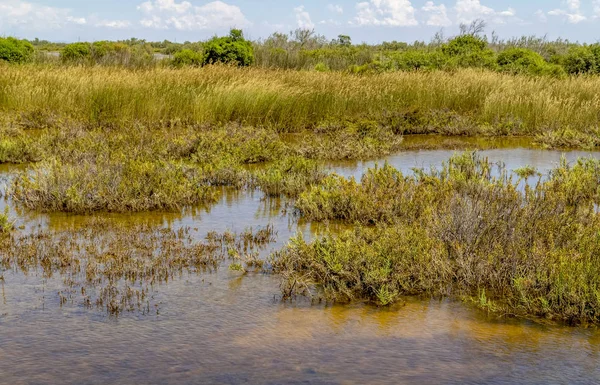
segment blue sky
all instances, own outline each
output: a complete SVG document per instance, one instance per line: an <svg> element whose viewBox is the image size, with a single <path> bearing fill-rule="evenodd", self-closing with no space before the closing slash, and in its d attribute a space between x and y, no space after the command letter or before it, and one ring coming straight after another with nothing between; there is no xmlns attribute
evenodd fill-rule
<svg viewBox="0 0 600 385"><path fill-rule="evenodd" d="M266 37L274 32L288 32L298 27L312 28L330 38L343 34L350 35L354 42L404 41L427 40L443 27L446 37L457 33L459 23L479 18L485 19L488 24L487 32L495 31L502 37L537 34L588 42L600 41L600 0L433 0L217 0L26 0L0 0L0 35L28 38L38 37L58 41L117 39L133 37L157 40L195 41L226 32L232 26L243 28L247 36L254 39Z"/></svg>

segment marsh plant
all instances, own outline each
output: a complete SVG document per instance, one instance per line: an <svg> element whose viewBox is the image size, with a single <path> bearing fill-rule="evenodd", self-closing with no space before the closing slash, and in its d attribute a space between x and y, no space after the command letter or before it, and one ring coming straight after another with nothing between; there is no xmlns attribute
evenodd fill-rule
<svg viewBox="0 0 600 385"><path fill-rule="evenodd" d="M83 228L54 231L41 229L28 233L15 232L0 238L0 272L11 270L26 274L37 273L46 280L56 276L63 280L62 288L55 295L60 305L70 305L101 309L112 315L118 315L125 311L151 314L159 312L159 304L155 299L154 294L158 286L179 278L184 274L199 274L213 272L225 261L233 255L241 255L240 263L250 269L260 260L257 253L275 240L276 235L272 227L249 229L240 234L229 232L222 234L212 233L202 240L195 230L187 227L175 230L146 224L130 225L115 223L105 220L95 219Z"/></svg>
<svg viewBox="0 0 600 385"><path fill-rule="evenodd" d="M558 134L567 129L581 136L573 144L593 138L599 126L597 88L600 77L574 77L566 79L545 79L520 77L472 69L459 70L452 74L441 72L403 72L377 73L360 76L337 72L305 72L219 66L208 66L201 69L177 69L163 68L135 71L114 67L38 67L8 66L0 72L0 109L6 116L37 116L41 125L45 125L44 116L53 121L67 121L89 127L120 128L237 123L252 127L267 127L282 132L299 132L352 122L371 121L375 126L357 129L381 127L396 134L437 133L452 135L539 135L547 145L564 145L569 143L568 136Z"/></svg>
<svg viewBox="0 0 600 385"><path fill-rule="evenodd" d="M416 170L415 174L405 175L387 165L371 170L358 182L333 176L301 195L296 206L305 218L315 220L339 220L357 225L354 230L336 234L331 232L309 243L297 236L284 251L275 254L272 260L274 271L283 275L282 290L286 299L302 294L343 302L363 300L385 305L401 300L403 295L450 296L480 303L481 295L485 292L485 308L507 315L544 317L574 324L600 322L600 263L600 219L598 215L600 162L594 159L582 159L570 166L565 160L544 179L533 180L525 186L516 184L511 175L500 166L492 164L473 153L455 155L441 170Z"/></svg>

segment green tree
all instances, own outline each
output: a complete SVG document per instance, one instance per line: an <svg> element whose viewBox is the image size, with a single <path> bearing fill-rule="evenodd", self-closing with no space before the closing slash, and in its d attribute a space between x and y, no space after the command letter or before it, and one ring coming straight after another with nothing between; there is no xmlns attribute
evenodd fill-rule
<svg viewBox="0 0 600 385"><path fill-rule="evenodd" d="M350 36L346 35L339 35L337 41L338 44L342 46L351 46L352 44Z"/></svg>
<svg viewBox="0 0 600 385"><path fill-rule="evenodd" d="M250 66L254 61L254 50L251 42L245 39L241 30L237 29L231 29L229 36L221 37L216 37L208 41L204 47L204 64L213 64L217 63L236 64L240 66Z"/></svg>

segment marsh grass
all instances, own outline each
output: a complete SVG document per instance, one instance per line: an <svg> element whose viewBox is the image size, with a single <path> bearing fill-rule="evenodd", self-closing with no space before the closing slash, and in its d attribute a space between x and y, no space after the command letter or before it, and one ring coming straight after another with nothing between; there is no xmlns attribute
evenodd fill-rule
<svg viewBox="0 0 600 385"><path fill-rule="evenodd" d="M346 125L329 129L328 133L302 132L302 141L290 141L273 129L230 124L223 126L191 126L179 125L163 128L134 125L123 129L103 128L86 128L80 124L69 123L62 126L41 130L34 135L17 128L19 135L28 138L29 148L34 148L40 159L13 180L9 193L16 202L27 208L48 211L63 211L67 212L177 210L184 206L213 203L219 196L217 186L260 189L268 196L296 196L310 186L321 181L325 175L320 161L324 159L352 159L384 155L396 149L402 138L377 125ZM22 151L11 160L27 162L27 152ZM344 145L337 145L343 139Z"/></svg>
<svg viewBox="0 0 600 385"><path fill-rule="evenodd" d="M2 234L6 234L13 230L15 224L15 220L10 217L8 207L6 207L3 213L0 213L0 235Z"/></svg>
<svg viewBox="0 0 600 385"><path fill-rule="evenodd" d="M333 72L292 71L208 66L201 69L157 69L133 71L121 68L91 67L52 67L29 65L31 66L6 66L0 74L0 110L12 116L47 116L50 120L66 119L92 127L121 127L136 123L146 126L177 124L207 124L237 122L245 125L271 127L281 132L296 132L319 127L323 122L371 120L398 133L420 133L518 135L541 135L566 128L585 133L598 128L598 110L600 99L597 91L600 77L574 77L566 79L536 78L506 75L472 69L448 72L401 72L361 75Z"/></svg>
<svg viewBox="0 0 600 385"><path fill-rule="evenodd" d="M582 159L570 166L565 160L544 179L533 180L523 187L501 166L492 164L471 152L454 156L441 170L417 170L413 175L405 176L388 165L368 171L360 183L334 176L301 195L297 202L298 211L308 220L338 220L356 224L355 230L336 235L333 231L310 243L297 236L285 250L275 254L272 261L275 272L282 274L282 290L285 298L306 294L342 302L365 299L385 306L407 295L452 296L479 302L485 292L484 308L508 315L542 317L575 324L600 322L600 218L598 214L600 162L594 159Z"/></svg>
<svg viewBox="0 0 600 385"><path fill-rule="evenodd" d="M185 206L216 202L220 196L218 190L202 183L202 179L197 170L178 163L164 162L138 161L126 159L121 161L100 159L94 162L86 160L76 164L65 163L57 160L43 162L15 177L9 193L18 203L27 208L45 211L59 211L85 213L95 211L110 211L114 212L164 210L178 210Z"/></svg>
<svg viewBox="0 0 600 385"><path fill-rule="evenodd" d="M57 276L63 279L62 288L55 294L60 305L72 305L99 309L116 316L124 312L137 312L143 314L153 314L160 310L154 294L158 286L180 278L185 274L200 274L214 271L231 255L249 255L247 262L256 259L256 253L275 240L276 235L271 227L248 229L240 234L229 232L222 234L211 233L202 241L193 229L187 227L176 230L142 224L130 226L102 220L94 220L87 227L56 232L48 230L37 230L30 234L14 233L0 239L0 271L12 270L30 274L36 271L45 279Z"/></svg>
<svg viewBox="0 0 600 385"><path fill-rule="evenodd" d="M41 159L41 148L35 140L20 129L8 126L2 127L2 123L0 123L0 164L8 163L17 164L37 161Z"/></svg>

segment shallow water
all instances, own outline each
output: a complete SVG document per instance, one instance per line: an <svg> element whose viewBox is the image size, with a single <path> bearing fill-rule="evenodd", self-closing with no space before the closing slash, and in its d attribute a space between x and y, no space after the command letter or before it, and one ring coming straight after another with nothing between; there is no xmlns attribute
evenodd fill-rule
<svg viewBox="0 0 600 385"><path fill-rule="evenodd" d="M61 307L57 292L64 286L61 276L47 279L36 273L28 275L11 271L4 272L4 282L0 281L0 384L110 384L133 383L165 384L212 383L237 384L321 383L332 384L472 383L585 384L600 382L600 334L597 330L538 324L529 321L493 318L464 304L451 301L407 300L406 304L388 310L363 305L327 306L302 301L285 303L280 302L277 277L254 273L243 276L221 267L217 272L184 276L156 288L153 299L159 306L159 314L148 316L127 312L116 318L96 309L87 309L76 303L67 303ZM281 248L293 234L300 230L308 237L323 229L322 225L298 224L292 216L282 214L284 202L263 200L260 193L225 191L221 202L211 207L191 209L178 213L148 213L128 215L103 215L111 220L129 223L149 222L177 228L185 226L196 228L200 238L210 231L236 230L273 224L279 236L269 250ZM531 164L543 172L556 165L562 153L523 147L484 151L491 161L504 161L509 169ZM26 230L41 226L56 230L84 226L91 220L90 216L28 213L10 207ZM385 158L389 163L407 172L413 167L437 167L451 156L454 151L433 150L404 152ZM343 162L330 165L332 170L346 176L359 176L376 162ZM565 155L571 161L582 155L600 157L600 153L571 152Z"/></svg>

